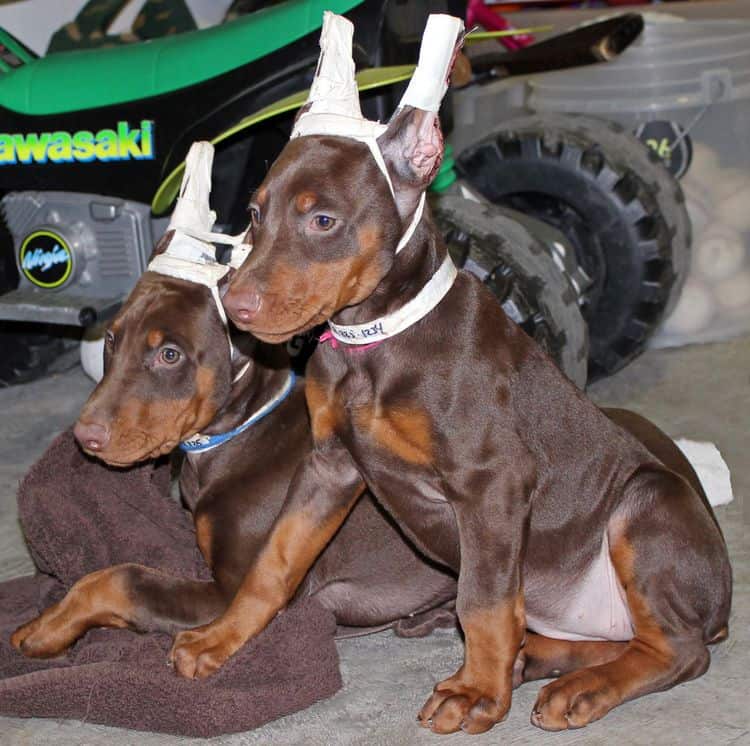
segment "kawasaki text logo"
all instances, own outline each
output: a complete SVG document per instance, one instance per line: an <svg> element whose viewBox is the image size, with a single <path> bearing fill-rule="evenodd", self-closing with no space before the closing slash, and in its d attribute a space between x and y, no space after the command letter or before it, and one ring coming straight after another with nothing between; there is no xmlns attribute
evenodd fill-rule
<svg viewBox="0 0 750 746"><path fill-rule="evenodd" d="M127 121L117 121L115 129L103 129L96 132L83 130L72 133L62 131L20 134L0 133L0 165L24 164L69 163L75 162L84 163L96 160L102 162L154 159L153 122L144 120L137 129L132 129Z"/></svg>

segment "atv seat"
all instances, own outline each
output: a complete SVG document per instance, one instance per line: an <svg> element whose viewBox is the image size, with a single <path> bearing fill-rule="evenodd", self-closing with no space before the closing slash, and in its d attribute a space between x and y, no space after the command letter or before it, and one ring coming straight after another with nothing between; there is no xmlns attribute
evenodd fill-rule
<svg viewBox="0 0 750 746"><path fill-rule="evenodd" d="M27 61L0 74L0 106L25 115L46 115L96 108L160 95L207 80L254 61L303 37L321 27L323 10L344 13L359 4L362 0L289 0L215 27L119 47L65 52Z"/></svg>

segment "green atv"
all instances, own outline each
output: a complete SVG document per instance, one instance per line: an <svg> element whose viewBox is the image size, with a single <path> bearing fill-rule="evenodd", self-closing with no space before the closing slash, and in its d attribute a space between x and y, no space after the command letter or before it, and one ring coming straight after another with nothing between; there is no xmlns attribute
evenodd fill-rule
<svg viewBox="0 0 750 746"><path fill-rule="evenodd" d="M113 48L66 52L38 58L7 32L0 31L0 270L0 385L28 381L49 369L66 346L64 330L79 338L82 329L99 326L114 314L146 266L153 245L163 232L180 183L185 157L192 141L209 139L216 147L211 205L220 217L219 230L236 234L247 224L246 201L288 139L294 114L305 99L318 57L318 37L324 9L347 15L356 24L355 55L365 117L387 120L413 70L424 20L429 12L449 9L435 2L384 3L373 0L285 0L216 27ZM495 291L508 313L548 350L578 385L586 384L587 332L580 310L586 283L577 283L571 244L563 233L505 207L494 206L457 182L450 157L445 160L433 206L458 262L479 275ZM472 83L479 84L506 75L550 66L543 43L515 53L484 56L474 67ZM639 31L631 24L628 38L610 28L585 32L581 52L557 63L566 66L597 61L593 51L602 38L615 38L614 46L625 47Z"/></svg>

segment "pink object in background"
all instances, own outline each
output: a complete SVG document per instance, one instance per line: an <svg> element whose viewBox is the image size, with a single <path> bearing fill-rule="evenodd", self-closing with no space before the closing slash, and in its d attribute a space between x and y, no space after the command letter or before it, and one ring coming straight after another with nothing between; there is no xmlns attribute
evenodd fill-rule
<svg viewBox="0 0 750 746"><path fill-rule="evenodd" d="M512 25L501 15L490 9L483 0L468 0L466 16L466 28L470 29L477 24L489 31L503 31L513 29ZM508 50L513 51L523 48L534 42L534 37L527 34L520 34L509 37L502 37L498 39Z"/></svg>

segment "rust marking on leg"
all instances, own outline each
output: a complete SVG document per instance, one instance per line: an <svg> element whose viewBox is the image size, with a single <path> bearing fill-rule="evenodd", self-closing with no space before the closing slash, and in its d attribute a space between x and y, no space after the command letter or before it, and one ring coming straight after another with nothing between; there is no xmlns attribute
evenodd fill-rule
<svg viewBox="0 0 750 746"><path fill-rule="evenodd" d="M207 513L199 513L195 519L196 537L198 546L205 560L210 567L213 565L212 560L212 550L213 524Z"/></svg>
<svg viewBox="0 0 750 746"><path fill-rule="evenodd" d="M636 589L634 568L635 562L635 553L632 546L623 533L610 545L610 553L616 572L625 592L629 610L631 615L635 636L631 642L636 645L645 645L666 665L674 659L674 651L662 628L656 620L649 607L648 600Z"/></svg>
<svg viewBox="0 0 750 746"><path fill-rule="evenodd" d="M635 549L620 527L611 530L610 552L614 566L625 592L634 628L634 637L626 644L622 654L609 662L580 669L567 674L543 688L540 692L532 714L532 723L543 729L552 731L582 727L602 717L613 708L624 702L654 691L662 690L682 681L700 674L708 664L708 654L700 639L685 637L678 653L652 610L648 599L637 586Z"/></svg>
<svg viewBox="0 0 750 746"><path fill-rule="evenodd" d="M263 630L276 613L287 604L316 558L344 521L351 507L363 489L354 495L350 503L322 519L304 512L298 512L283 516L277 522L266 545L245 578L230 607L223 615L208 625L178 634L170 655L178 672L186 678L201 678L211 675L249 639Z"/></svg>
<svg viewBox="0 0 750 746"><path fill-rule="evenodd" d="M603 664L617 659L624 651L628 643L622 642L594 641L573 641L549 638L535 633L527 632L526 640L514 670L514 687L524 682L539 679L557 677L585 667Z"/></svg>
<svg viewBox="0 0 750 746"><path fill-rule="evenodd" d="M503 671L510 671L522 642L525 625L525 610L522 592L511 602L483 609L476 609L460 614L461 625L465 633L466 643L465 663L462 670L466 670L474 681L496 687L501 679Z"/></svg>
<svg viewBox="0 0 750 746"><path fill-rule="evenodd" d="M133 615L132 607L122 573L115 568L107 568L88 575L79 580L60 602L46 609L40 616L16 630L11 638L11 644L30 657L50 657L60 654L91 627L102 626L120 628L127 627Z"/></svg>
<svg viewBox="0 0 750 746"><path fill-rule="evenodd" d="M422 725L440 733L449 733L461 730L470 733L483 733L505 718L510 705L512 686L512 670L524 635L525 615L523 594L519 593L516 598L508 602L483 608L475 608L460 614L460 621L465 634L465 662L455 675L437 685L433 694L421 710L418 717Z"/></svg>

